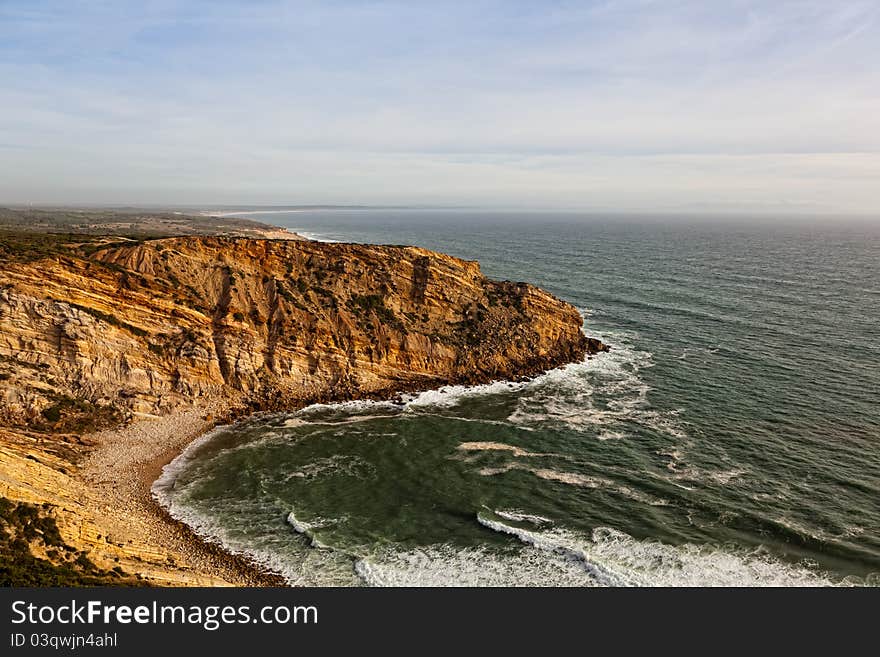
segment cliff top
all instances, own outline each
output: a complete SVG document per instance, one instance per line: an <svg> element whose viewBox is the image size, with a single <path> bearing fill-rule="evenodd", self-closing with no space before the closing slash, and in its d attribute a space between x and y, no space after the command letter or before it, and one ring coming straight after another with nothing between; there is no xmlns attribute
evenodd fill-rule
<svg viewBox="0 0 880 657"><path fill-rule="evenodd" d="M54 233L76 235L103 236L112 235L142 238L152 238L189 235L194 236L220 235L258 238L263 237L279 239L305 239L300 236L277 226L247 219L228 216L201 214L197 215L171 211L130 208L107 209L65 208L0 208L0 232L29 233Z"/></svg>

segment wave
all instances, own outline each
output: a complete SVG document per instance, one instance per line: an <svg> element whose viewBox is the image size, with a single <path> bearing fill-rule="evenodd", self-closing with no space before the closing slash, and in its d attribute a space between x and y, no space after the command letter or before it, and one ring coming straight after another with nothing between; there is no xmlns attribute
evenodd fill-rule
<svg viewBox="0 0 880 657"><path fill-rule="evenodd" d="M307 231L294 230L293 232L302 236L309 240L318 242L329 243L339 243L343 240L334 239L318 233Z"/></svg>
<svg viewBox="0 0 880 657"><path fill-rule="evenodd" d="M590 561L584 552L577 547L573 547L566 541L551 533L545 533L519 528L486 518L481 514L477 514L477 521L485 527L494 531L515 536L522 541L535 547L576 563L584 569L587 574L599 586L621 586L629 583L627 580L614 573L608 571L603 567Z"/></svg>
<svg viewBox="0 0 880 657"><path fill-rule="evenodd" d="M479 470L478 474L485 476L494 476L512 471L522 471L530 473L544 480L591 489L602 489L619 494L635 501L653 506L669 506L669 500L658 498L634 489L628 486L618 484L611 480L603 477L596 477L574 472L532 467L519 463L509 463L498 467L486 467Z"/></svg>
<svg viewBox="0 0 880 657"><path fill-rule="evenodd" d="M296 209L292 210L259 210L237 211L226 211L218 212L204 211L200 214L209 216L222 217L229 216L233 217L241 215L281 214L296 213L305 212L301 209Z"/></svg>
<svg viewBox="0 0 880 657"><path fill-rule="evenodd" d="M281 575L290 586L361 586L364 582L353 572L351 555L330 548L317 538L316 531L330 522L312 523L302 521L292 512L280 519L273 505L255 509L253 501L224 501L213 505L209 511L199 511L197 507L186 504L186 493L179 490L175 498L163 498L162 503L171 517L187 525L207 542L220 546L231 553L244 556L271 572ZM290 534L277 531L283 521L296 533ZM247 532L242 531L241 527L249 527ZM301 541L292 537L301 537Z"/></svg>
<svg viewBox="0 0 880 657"><path fill-rule="evenodd" d="M316 535L315 530L322 525L311 524L297 518L294 512L290 511L286 519L287 523L298 533L307 538L311 547L317 549L331 549L319 540Z"/></svg>
<svg viewBox="0 0 880 657"><path fill-rule="evenodd" d="M451 421L491 425L511 428L512 425L506 421L481 418L465 417L458 415L453 415L436 413L420 412L419 416L427 416L436 417ZM531 432L537 431L534 427L518 426L514 428L522 431Z"/></svg>
<svg viewBox="0 0 880 657"><path fill-rule="evenodd" d="M625 533L608 527L595 528L590 538L565 530L537 531L518 527L478 514L477 521L488 529L515 537L524 543L546 552L551 556L575 561L581 565L597 585L626 586L830 586L837 584L826 575L804 564L789 564L779 560L760 549L746 550L741 548L686 544L675 546L649 540L640 541Z"/></svg>
<svg viewBox="0 0 880 657"><path fill-rule="evenodd" d="M328 404L314 404L296 413L295 417L312 422L325 421L358 421L350 417L379 412L391 414L426 414L434 411L445 412L473 399L492 397L507 398L516 405L503 421L442 415L449 420L477 421L531 431L554 424L569 430L592 433L600 440L618 440L627 438L635 424L676 439L683 439L688 436L679 418L681 409L661 410L652 408L647 398L650 387L638 376L641 370L653 366L653 354L631 346L632 334L620 331L610 331L596 334L601 340L612 345L611 351L551 370L532 379L517 382L504 380L474 386L452 385L422 392L402 395L394 400L378 401L363 400ZM595 401L600 393L604 401ZM346 420L333 415L349 416Z"/></svg>
<svg viewBox="0 0 880 657"><path fill-rule="evenodd" d="M354 455L338 454L334 455L313 460L288 473L284 477L285 481L295 478L308 480L322 477L329 474L334 475L342 475L364 479L368 479L376 474L376 466L360 457Z"/></svg>
<svg viewBox="0 0 880 657"><path fill-rule="evenodd" d="M244 554L284 577L290 585L377 586L825 586L839 584L807 565L785 563L760 549L747 550L730 546L669 545L650 540L637 540L628 534L606 527L595 528L590 536L554 526L552 519L519 509L502 509L476 513L476 522L486 529L515 538L520 545L461 547L442 544L407 550L393 547L348 549L324 544L317 535L320 529L339 521L301 518L291 509L284 518L288 526L305 541L300 548L275 527L271 508L255 509L251 501L225 501L202 514L187 507L185 487L165 502L171 516L185 522L204 537L236 553ZM591 487L607 483L543 469L536 469L537 476ZM267 525L259 540L230 528L242 523ZM164 485L173 477L169 473Z"/></svg>
<svg viewBox="0 0 880 657"><path fill-rule="evenodd" d="M208 432L200 436L190 443L186 447L180 454L162 468L160 475L151 487L151 493L154 499L162 506L169 509L173 502L172 495L179 476L188 469L197 459L198 453L202 446L206 444L219 434L229 429L229 425L218 425Z"/></svg>
<svg viewBox="0 0 880 657"><path fill-rule="evenodd" d="M308 546L297 548L286 535L277 531L278 516L274 505L255 507L255 500L216 500L209 511L201 510L199 505L191 503L190 491L199 485L199 480L183 481L180 477L198 460L201 448L230 427L225 425L217 427L193 441L177 457L164 467L160 476L151 487L152 495L171 517L187 525L207 542L218 545L232 553L246 556L271 572L278 573L292 586L320 586L324 585L357 586L363 582L352 572L352 558L348 555L330 550L315 536L315 530L334 522L307 523L299 520L292 511L284 519L295 532L307 539ZM258 525L262 527L257 540L249 533L244 533L236 527L248 526L251 530ZM325 464L329 467L338 467L337 462Z"/></svg>
<svg viewBox="0 0 880 657"><path fill-rule="evenodd" d="M174 503L164 506L172 517L186 524L207 542L220 546L231 553L244 556L271 572L280 574L290 586L358 586L363 583L352 572L352 561L349 556L326 548L315 536L308 536L308 525L298 523L296 527L290 521L290 515L286 519L278 518L273 509L256 510L250 502L243 502L239 505L216 505L208 512L201 512L184 504ZM286 520L297 536L301 536L305 544L298 545L291 535L276 531L276 526ZM252 532L256 525L262 525L257 537ZM240 526L248 526L249 532L241 532ZM235 521L230 522L229 517L236 517Z"/></svg>
<svg viewBox="0 0 880 657"><path fill-rule="evenodd" d="M446 544L439 544L421 548L405 550L386 549L376 554L358 559L354 566L355 572L365 585L375 587L500 587L595 586L594 582L585 576L583 569L574 564L558 560L550 560L536 550L517 549L501 552L483 547L462 548Z"/></svg>
<svg viewBox="0 0 880 657"><path fill-rule="evenodd" d="M632 423L679 440L688 435L679 419L681 409L661 410L652 408L648 399L650 387L640 376L640 371L654 366L652 353L634 348L630 342L635 337L624 331L596 332L597 337L612 346L611 351L547 373L526 384L526 390L519 396L515 410L506 418L509 423L522 427L557 425L569 430L594 434L601 440L628 438Z"/></svg>
<svg viewBox="0 0 880 657"><path fill-rule="evenodd" d="M474 547L459 548L445 543L410 549L385 548L355 561L354 570L367 586L574 586L578 587L777 586L830 586L838 584L807 565L785 563L762 551L687 544L676 546L638 539L609 527L597 527L590 536L559 529L538 530L519 527L495 518L506 516L506 520L550 523L548 519L518 512L500 511L490 515L477 514L477 522L488 530L515 538L519 544L502 548Z"/></svg>
<svg viewBox="0 0 880 657"><path fill-rule="evenodd" d="M496 510L494 514L505 519L520 522L529 522L538 525L546 524L552 522L550 519L543 516L539 516L527 513L521 510Z"/></svg>
<svg viewBox="0 0 880 657"><path fill-rule="evenodd" d="M549 453L539 453L533 452L511 445L504 443L485 441L478 441L474 442L469 442L461 443L456 449L463 451L502 451L511 453L514 457L557 457L561 455Z"/></svg>
<svg viewBox="0 0 880 657"><path fill-rule="evenodd" d="M287 523L298 533L308 536L313 527L309 524L297 519L293 511L291 511L287 517Z"/></svg>
<svg viewBox="0 0 880 657"><path fill-rule="evenodd" d="M447 408L456 406L466 400L473 398L503 394L520 391L537 379L531 381L517 382L503 380L474 386L454 385L447 386L410 395L403 396L406 406L411 409L430 408Z"/></svg>
<svg viewBox="0 0 880 657"><path fill-rule="evenodd" d="M312 416L322 414L340 412L346 414L357 414L369 411L373 412L377 409L399 410L403 408L403 403L400 401L388 400L352 400L343 402L327 403L316 403L305 407L295 412L292 416L307 419Z"/></svg>
<svg viewBox="0 0 880 657"><path fill-rule="evenodd" d="M600 430L596 438L601 441L614 440L618 440L623 439L627 436L624 432L620 431L604 430Z"/></svg>

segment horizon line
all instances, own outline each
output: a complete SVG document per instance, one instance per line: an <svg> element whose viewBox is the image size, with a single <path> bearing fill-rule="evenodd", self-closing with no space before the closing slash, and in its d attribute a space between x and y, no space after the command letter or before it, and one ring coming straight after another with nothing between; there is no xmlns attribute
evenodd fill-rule
<svg viewBox="0 0 880 657"><path fill-rule="evenodd" d="M608 207L568 206L477 205L473 204L362 204L331 203L285 204L277 203L265 204L221 203L56 203L8 202L0 201L0 208L19 210L109 210L194 211L209 213L216 210L231 213L312 210L389 210L446 211L509 212L563 214L579 213L584 214L601 214L621 216L664 216L668 215L746 217L825 217L880 218L880 209L855 211L851 210L809 209L728 209L712 208L708 209L688 208L629 209Z"/></svg>

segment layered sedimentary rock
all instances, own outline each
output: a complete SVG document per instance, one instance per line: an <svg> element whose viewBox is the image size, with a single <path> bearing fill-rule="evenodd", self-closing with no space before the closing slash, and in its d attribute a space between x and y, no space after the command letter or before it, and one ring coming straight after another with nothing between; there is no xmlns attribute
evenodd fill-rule
<svg viewBox="0 0 880 657"><path fill-rule="evenodd" d="M179 405L215 397L240 397L256 408L292 407L310 401L369 396L448 383L472 383L531 374L575 360L603 346L584 337L578 311L548 293L525 283L495 282L483 276L477 264L418 248L204 237L114 243L27 262L7 263L0 271L0 417L6 424L61 423L77 410L104 411L108 422L117 418L110 411L161 414Z"/></svg>
<svg viewBox="0 0 880 657"><path fill-rule="evenodd" d="M51 551L40 537L29 542L30 557L57 567L45 577L74 577L74 582L133 577L160 584L278 583L274 578L241 567L238 561L194 540L187 529L164 519L149 499L149 488L163 462L219 419L253 409L292 409L309 402L380 396L450 383L472 383L531 375L607 348L581 333L581 316L569 305L530 284L488 281L477 264L417 248L223 237L187 237L136 241L131 239L24 235L0 241L0 483L0 511L40 519L46 527L58 527ZM14 538L13 524L0 512L0 529ZM111 429L136 415L152 416L118 429Z"/></svg>

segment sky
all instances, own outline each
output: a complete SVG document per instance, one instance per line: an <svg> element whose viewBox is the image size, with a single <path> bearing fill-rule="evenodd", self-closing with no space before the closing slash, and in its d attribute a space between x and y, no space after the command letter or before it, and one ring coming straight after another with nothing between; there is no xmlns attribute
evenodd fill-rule
<svg viewBox="0 0 880 657"><path fill-rule="evenodd" d="M612 0L592 2L516 1L293 2L277 0L0 0L0 202L47 204L382 204L675 212L880 213L880 0Z"/></svg>

